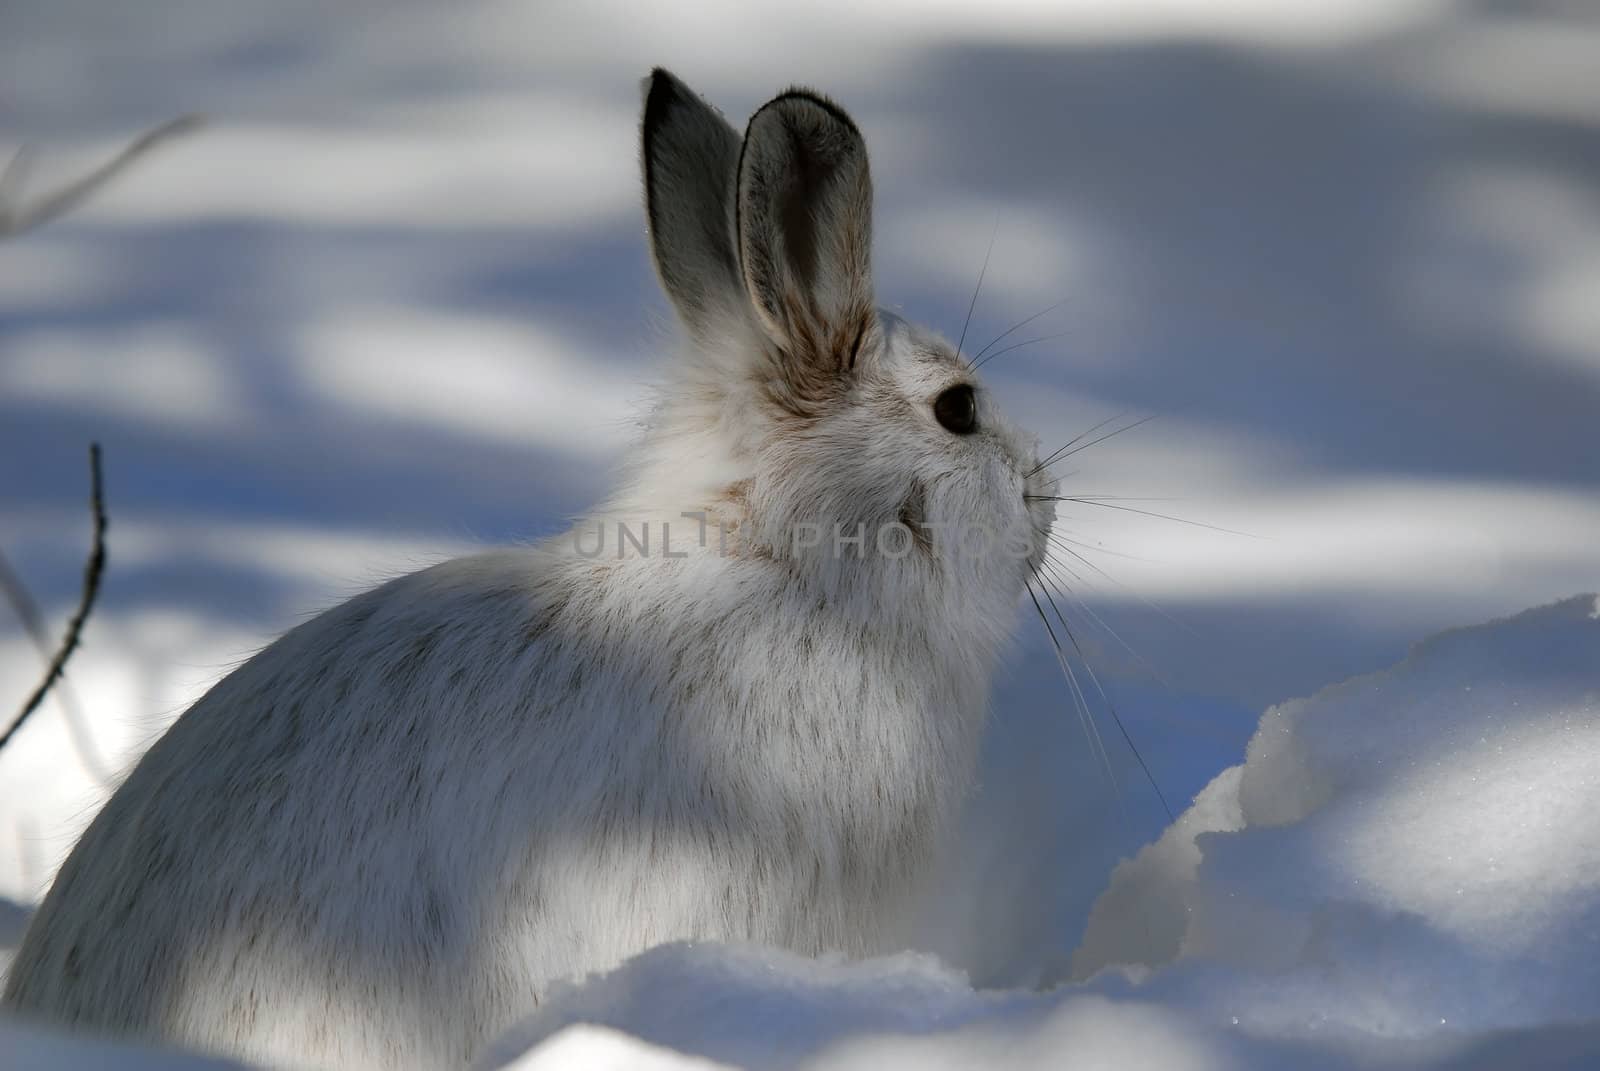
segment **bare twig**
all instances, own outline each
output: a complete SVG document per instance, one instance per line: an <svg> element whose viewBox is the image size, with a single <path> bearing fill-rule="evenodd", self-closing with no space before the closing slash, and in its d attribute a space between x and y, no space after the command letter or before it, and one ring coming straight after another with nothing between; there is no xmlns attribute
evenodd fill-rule
<svg viewBox="0 0 1600 1071"><path fill-rule="evenodd" d="M103 758L94 743L88 722L69 682L64 677L55 686L53 694L64 718L80 761L89 776L104 785L110 785L115 779L114 771ZM35 647L44 665L49 666L54 654L54 646L48 634L42 612L4 555L0 550L0 588Z"/></svg>
<svg viewBox="0 0 1600 1071"><path fill-rule="evenodd" d="M84 581L77 609L69 622L66 635L51 661L43 678L22 708L21 712L0 737L0 749L4 748L26 720L41 704L53 685L61 676L68 660L79 644L81 633L97 596L106 561L105 534L107 523L104 506L100 448L98 443L91 443L90 449L91 491L90 503L93 520L93 545L85 568Z"/></svg>
<svg viewBox="0 0 1600 1071"><path fill-rule="evenodd" d="M16 151L4 170L0 172L0 206L9 205L19 201L27 184L27 179L32 163L32 154L29 148L25 145Z"/></svg>
<svg viewBox="0 0 1600 1071"><path fill-rule="evenodd" d="M10 565L4 554L0 550L0 588L31 639L44 657L48 659L52 653L40 609Z"/></svg>
<svg viewBox="0 0 1600 1071"><path fill-rule="evenodd" d="M0 177L0 238L15 236L70 211L159 143L189 131L200 124L200 117L191 115L172 120L143 134L111 160L74 182L41 197L32 204L24 204L20 195L28 157L26 151L19 151Z"/></svg>

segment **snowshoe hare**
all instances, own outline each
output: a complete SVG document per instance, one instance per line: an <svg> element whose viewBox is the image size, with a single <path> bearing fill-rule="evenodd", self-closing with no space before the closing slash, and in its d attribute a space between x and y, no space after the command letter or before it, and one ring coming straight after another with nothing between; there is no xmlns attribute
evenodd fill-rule
<svg viewBox="0 0 1600 1071"><path fill-rule="evenodd" d="M1036 469L1035 442L1007 425L965 361L942 339L875 308L869 267L871 184L862 134L839 106L808 90L786 91L756 112L743 136L671 74L658 70L645 83L641 154L649 238L660 280L688 336L619 491L562 537L449 562L387 583L294 629L211 688L145 755L77 843L27 932L4 994L10 1012L87 1031L175 1043L269 1064L361 1070L460 1066L499 1030L534 1008L551 980L609 967L653 944L679 939L761 942L809 954L887 951L972 782L990 677L1050 527L1051 477Z"/></svg>

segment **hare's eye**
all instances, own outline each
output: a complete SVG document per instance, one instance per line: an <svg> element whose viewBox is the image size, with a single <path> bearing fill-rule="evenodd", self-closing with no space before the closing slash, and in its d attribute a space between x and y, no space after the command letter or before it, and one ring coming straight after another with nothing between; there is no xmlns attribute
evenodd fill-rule
<svg viewBox="0 0 1600 1071"><path fill-rule="evenodd" d="M976 402L972 386L962 384L950 388L941 393L934 402L934 414L939 423L952 433L965 435L974 431L976 427Z"/></svg>

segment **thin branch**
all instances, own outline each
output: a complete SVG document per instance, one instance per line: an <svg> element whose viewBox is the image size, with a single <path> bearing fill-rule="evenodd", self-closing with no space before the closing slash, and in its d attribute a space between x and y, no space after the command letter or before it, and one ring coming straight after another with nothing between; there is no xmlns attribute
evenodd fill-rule
<svg viewBox="0 0 1600 1071"><path fill-rule="evenodd" d="M77 609L69 623L66 635L47 669L46 674L24 705L20 713L0 738L1 751L30 715L40 706L51 688L63 673L68 660L79 644L82 631L97 596L106 561L105 536L107 521L104 506L100 448L98 443L91 443L90 449L91 491L90 503L93 520L93 545L85 569L83 586Z"/></svg>
<svg viewBox="0 0 1600 1071"><path fill-rule="evenodd" d="M140 157L162 142L193 130L201 121L199 117L191 115L172 120L143 134L111 160L79 179L28 204L22 203L21 190L27 157L26 151L18 151L0 179L0 238L16 236L70 211L106 184Z"/></svg>
<svg viewBox="0 0 1600 1071"><path fill-rule="evenodd" d="M0 552L0 588L30 638L45 659L49 658L52 652L42 613L21 580L10 566L3 552Z"/></svg>
<svg viewBox="0 0 1600 1071"><path fill-rule="evenodd" d="M0 172L0 206L12 203L20 199L26 184L32 161L32 154L28 147L24 145L16 151L4 170Z"/></svg>
<svg viewBox="0 0 1600 1071"><path fill-rule="evenodd" d="M99 754L81 706L67 680L63 678L56 685L53 693L69 730L74 748L86 772L99 783L109 786L115 779L114 771ZM0 588L24 628L45 666L50 666L54 653L54 645L48 633L42 612L4 554L0 551Z"/></svg>

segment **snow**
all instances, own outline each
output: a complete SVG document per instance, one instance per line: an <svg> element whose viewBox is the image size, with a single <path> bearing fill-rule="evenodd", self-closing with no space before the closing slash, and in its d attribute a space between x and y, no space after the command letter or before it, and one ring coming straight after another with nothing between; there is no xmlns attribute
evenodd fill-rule
<svg viewBox="0 0 1600 1071"><path fill-rule="evenodd" d="M231 1061L129 1044L70 1037L0 1018L0 1067L18 1071L239 1071L244 1066Z"/></svg>
<svg viewBox="0 0 1600 1071"><path fill-rule="evenodd" d="M538 538L596 498L621 454L642 385L663 373L665 307L644 252L635 173L636 80L666 63L737 117L791 80L818 85L850 107L873 145L878 293L955 338L991 235L996 243L968 338L981 343L1065 295L1069 302L1032 326L1064 337L1003 356L983 372L1008 411L1052 446L1119 412L1159 418L1079 457L1075 491L1167 499L1150 509L1252 534L1253 539L1089 505L1063 511L1082 561L1069 616L1111 699L1097 704L1120 795L1089 758L1042 630L1029 624L997 689L982 789L918 944L940 958L819 966L746 950L667 950L572 991L566 1007L622 1001L609 1033L546 1010L515 1039L535 1066L680 1065L675 1049L744 1060L759 1043L743 1013L779 1038L764 1060L916 1063L1214 1066L1341 1066L1368 1057L1461 1066L1600 1063L1586 999L1582 950L1592 947L1592 782L1580 648L1536 658L1533 633L1592 643L1581 608L1441 638L1386 676L1416 638L1592 589L1600 576L1600 349L1594 143L1600 37L1583 4L1368 0L1348 5L1196 0L776 6L717 0L628 12L600 5L397 3L377 27L363 4L207 5L151 0L130 16L24 0L7 7L0 148L36 147L35 190L80 173L156 122L198 110L210 118L72 215L0 246L0 546L57 633L74 607L86 548L85 443L105 443L111 570L65 685L0 757L0 965L59 861L118 776L177 713L245 656L305 617L385 577L476 546ZM39 654L0 612L0 712L13 710L37 678ZM1106 717L1113 701L1171 801L1196 800L1172 829ZM28 1033L29 1062L88 1060L79 1044ZM1348 678L1338 690L1257 716L1266 705ZM18 1029L0 1025L0 1068L17 1063ZM637 977L683 1021L658 1023Z"/></svg>
<svg viewBox="0 0 1600 1071"><path fill-rule="evenodd" d="M1525 1060L1600 1059L1600 825L1591 817L1600 806L1600 599L1590 595L1431 638L1393 669L1348 681L1265 712L1242 765L1220 773L1158 841L1115 869L1070 966L1075 979L1048 991L981 991L931 957L910 954L856 964L821 963L759 949L675 946L654 950L609 974L565 987L490 1053L487 1068L574 1023L598 1023L680 1051L746 1067L1122 1067L1493 1066L1489 1054L1517 1049Z"/></svg>
<svg viewBox="0 0 1600 1071"><path fill-rule="evenodd" d="M1220 774L1162 839L1116 869L1072 964L1078 978L1115 963L1153 965L1193 959L1280 970L1305 962L1313 945L1321 967L1341 968L1347 941L1355 966L1383 949L1363 950L1363 941L1381 934L1384 955L1438 965L1437 975L1395 970L1392 983L1352 970L1351 981L1372 995L1386 993L1380 1017L1354 1026L1399 1035L1441 1019L1485 1025L1521 1025L1530 1016L1587 1015L1600 981L1600 824L1589 820L1600 800L1600 628L1595 599L1587 595L1491 625L1443 633L1419 645L1403 664L1267 710L1241 765ZM1429 995L1407 1016L1401 985ZM1407 956L1408 946L1433 952Z"/></svg>
<svg viewBox="0 0 1600 1071"><path fill-rule="evenodd" d="M569 1071L575 1067L586 1071L727 1071L726 1065L650 1045L617 1031L580 1023L564 1029L547 1041L504 1066L507 1071Z"/></svg>
<svg viewBox="0 0 1600 1071"><path fill-rule="evenodd" d="M1372 1066L1441 1069L1590 1066L1600 1055L1600 779L1600 597L1591 594L1425 640L1402 663L1265 711L1241 764L1219 773L1159 839L1113 870L1075 954L1048 988L975 989L966 972L914 951L855 963L743 946L676 944L649 950L610 972L560 984L533 1014L480 1055L478 1071L629 1067L663 1071L996 1068L1280 1069ZM18 1067L213 1068L187 1057L98 1046L0 1022L0 1050Z"/></svg>
<svg viewBox="0 0 1600 1071"><path fill-rule="evenodd" d="M905 954L852 964L818 961L764 949L679 944L648 951L620 969L556 993L535 1016L506 1036L479 1062L482 1069L493 1068L526 1047L552 1044L573 1024L583 1022L624 1030L649 1042L735 1066L788 1071L804 1067L1045 1067L1067 1062L1088 1067L1110 1057L1127 1066L1204 1067L1234 1048L1218 1033L1201 1030L1165 1008L1090 996L975 991L962 974L925 955Z"/></svg>

